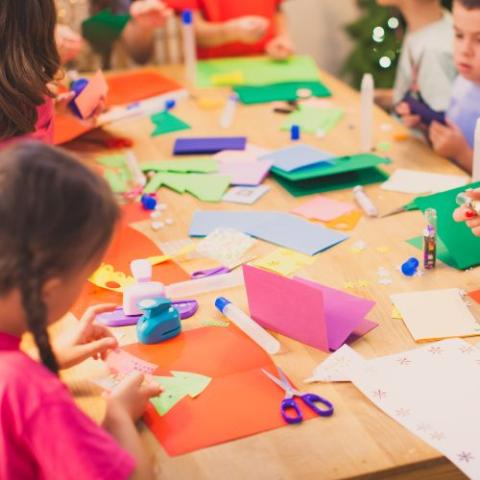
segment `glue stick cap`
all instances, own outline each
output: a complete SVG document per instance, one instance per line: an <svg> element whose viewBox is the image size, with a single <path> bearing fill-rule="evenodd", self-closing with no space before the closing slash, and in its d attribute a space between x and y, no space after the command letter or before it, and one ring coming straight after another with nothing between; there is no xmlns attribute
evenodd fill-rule
<svg viewBox="0 0 480 480"><path fill-rule="evenodd" d="M402 273L406 276L413 276L416 272L419 266L419 262L417 258L413 257L409 258L406 262L402 264L401 269Z"/></svg>
<svg viewBox="0 0 480 480"><path fill-rule="evenodd" d="M294 141L299 140L301 135L300 125L292 125L290 131L291 140Z"/></svg>
<svg viewBox="0 0 480 480"><path fill-rule="evenodd" d="M215 301L215 307L223 314L225 307L232 303L230 301L224 297L218 297Z"/></svg>
<svg viewBox="0 0 480 480"><path fill-rule="evenodd" d="M192 10L184 10L182 13L182 23L185 25L191 25L193 20Z"/></svg>

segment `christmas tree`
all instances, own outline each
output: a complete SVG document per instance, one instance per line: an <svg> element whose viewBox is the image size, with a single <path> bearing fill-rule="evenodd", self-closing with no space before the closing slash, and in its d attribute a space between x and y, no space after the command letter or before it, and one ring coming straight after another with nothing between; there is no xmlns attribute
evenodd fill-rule
<svg viewBox="0 0 480 480"><path fill-rule="evenodd" d="M364 73L373 73L376 88L391 88L394 82L396 67L399 59L405 27L404 21L398 11L394 9L377 5L376 0L357 0L362 13L359 19L346 27L347 32L353 40L355 45L343 68L343 72L355 87L359 88ZM442 0L444 6L450 9L452 0Z"/></svg>

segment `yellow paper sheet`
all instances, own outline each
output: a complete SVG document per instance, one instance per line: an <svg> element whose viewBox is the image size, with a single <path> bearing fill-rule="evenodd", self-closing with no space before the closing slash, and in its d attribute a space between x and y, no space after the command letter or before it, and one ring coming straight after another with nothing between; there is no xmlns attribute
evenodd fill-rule
<svg viewBox="0 0 480 480"><path fill-rule="evenodd" d="M253 262L252 265L277 273L284 276L290 276L306 266L314 263L315 259L309 256L284 248L280 248L267 255Z"/></svg>

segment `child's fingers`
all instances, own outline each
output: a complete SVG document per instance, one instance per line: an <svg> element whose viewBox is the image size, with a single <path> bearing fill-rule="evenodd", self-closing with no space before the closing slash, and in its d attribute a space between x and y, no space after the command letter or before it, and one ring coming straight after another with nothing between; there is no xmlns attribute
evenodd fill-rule
<svg viewBox="0 0 480 480"><path fill-rule="evenodd" d="M141 388L142 393L148 398L150 398L158 396L163 392L163 388L158 384L154 382L150 382L148 383L144 383Z"/></svg>
<svg viewBox="0 0 480 480"><path fill-rule="evenodd" d="M402 102L398 104L395 109L398 114L402 116L407 115L411 115L411 112L410 107L407 102Z"/></svg>
<svg viewBox="0 0 480 480"><path fill-rule="evenodd" d="M106 337L101 339L80 345L76 346L75 350L77 354L77 361L80 362L90 357L97 357L109 351L117 348L118 344L117 340L113 337Z"/></svg>
<svg viewBox="0 0 480 480"><path fill-rule="evenodd" d="M417 115L413 115L409 114L407 115L403 115L402 117L402 121L407 128L413 128L417 126L421 123L421 117Z"/></svg>
<svg viewBox="0 0 480 480"><path fill-rule="evenodd" d="M474 200L480 200L480 190L478 189L476 190L467 190L466 195L470 198Z"/></svg>
<svg viewBox="0 0 480 480"><path fill-rule="evenodd" d="M468 219L467 218L466 223L469 228L474 229L480 227L480 218L478 217L474 217L476 218Z"/></svg>
<svg viewBox="0 0 480 480"><path fill-rule="evenodd" d="M88 307L84 314L82 316L80 320L80 324L89 324L93 322L98 314L108 312L114 311L118 305L113 303L106 303L102 304L95 305Z"/></svg>
<svg viewBox="0 0 480 480"><path fill-rule="evenodd" d="M463 207L457 208L454 212L453 217L455 221L459 222L463 222L471 218L473 219L472 214L476 215L472 211L467 208L462 206Z"/></svg>

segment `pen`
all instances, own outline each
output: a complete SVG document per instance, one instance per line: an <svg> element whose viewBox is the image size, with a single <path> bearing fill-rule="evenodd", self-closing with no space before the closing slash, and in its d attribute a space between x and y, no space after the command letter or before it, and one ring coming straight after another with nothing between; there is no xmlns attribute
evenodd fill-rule
<svg viewBox="0 0 480 480"><path fill-rule="evenodd" d="M354 195L355 199L358 204L367 215L371 217L378 217L379 213L377 209L371 200L366 194L361 186L356 186L353 190Z"/></svg>

